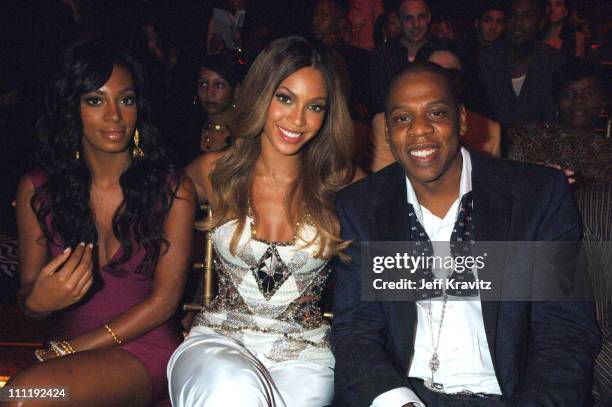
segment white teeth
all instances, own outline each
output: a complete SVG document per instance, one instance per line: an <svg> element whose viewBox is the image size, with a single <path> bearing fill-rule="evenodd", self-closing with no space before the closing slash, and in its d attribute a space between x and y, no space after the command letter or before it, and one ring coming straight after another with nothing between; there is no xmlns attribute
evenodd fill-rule
<svg viewBox="0 0 612 407"><path fill-rule="evenodd" d="M420 157L420 158L427 157L435 153L436 150L434 149L424 149L420 150L413 150L409 153L413 156Z"/></svg>
<svg viewBox="0 0 612 407"><path fill-rule="evenodd" d="M281 132L286 136L290 138L296 138L300 137L302 133L299 133L291 132L283 128L279 127L278 127Z"/></svg>

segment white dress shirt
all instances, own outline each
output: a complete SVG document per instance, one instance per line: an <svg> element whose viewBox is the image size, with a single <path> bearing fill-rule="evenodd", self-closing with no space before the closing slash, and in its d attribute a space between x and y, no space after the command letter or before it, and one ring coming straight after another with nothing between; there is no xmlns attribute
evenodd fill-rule
<svg viewBox="0 0 612 407"><path fill-rule="evenodd" d="M501 395L501 390L496 378L484 327L480 298L464 299L453 301L456 297L449 296L438 342L438 334L443 305L441 299L417 301L417 324L413 358L408 373L409 377L427 380L432 378L429 362L434 352L434 343L432 343L432 329L440 365L434 376L434 382L443 385L445 393L455 393L466 391ZM449 242L459 209L460 197L472 190L471 179L471 161L468 151L461 147L463 161L459 195L443 219L438 218L426 208L420 205L410 182L406 177L408 203L412 204L418 219L432 242ZM388 391L378 396L370 407L398 407L411 402L419 406L426 406L410 388L404 387ZM436 244L434 248L434 256L450 256L450 245ZM435 278L443 278L446 274L446 270L433 270ZM429 320L429 307L431 307L431 328Z"/></svg>

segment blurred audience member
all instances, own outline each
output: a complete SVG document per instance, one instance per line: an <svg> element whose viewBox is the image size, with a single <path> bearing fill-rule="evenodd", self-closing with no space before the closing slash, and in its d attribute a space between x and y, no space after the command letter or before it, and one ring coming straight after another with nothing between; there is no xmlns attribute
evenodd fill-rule
<svg viewBox="0 0 612 407"><path fill-rule="evenodd" d="M240 48L242 40L240 30L244 24L246 12L246 0L227 0L219 7L215 7L212 12L212 17L209 22L208 29L207 50L210 55L221 53L227 50L235 50Z"/></svg>
<svg viewBox="0 0 612 407"><path fill-rule="evenodd" d="M431 32L432 36L440 39L453 40L455 39L455 32L451 21L445 18L439 18L441 19L436 19L432 22L431 27Z"/></svg>
<svg viewBox="0 0 612 407"><path fill-rule="evenodd" d="M235 95L246 70L243 62L231 52L202 58L195 82L196 86L196 95L193 100L193 104L196 108L190 122L187 126L186 130L181 133L177 148L182 163L186 164L197 157L201 152L217 151L225 149L229 144L233 123Z"/></svg>
<svg viewBox="0 0 612 407"><path fill-rule="evenodd" d="M545 6L541 0L512 0L506 38L481 51L479 59L479 77L486 92L493 117L503 125L527 122L535 122L554 118L555 107L551 92L551 74L564 64L565 58L561 52L538 41L539 28L545 15Z"/></svg>
<svg viewBox="0 0 612 407"><path fill-rule="evenodd" d="M319 0L316 4L313 15L312 24L312 33L315 39L330 47L335 47L338 42L339 32L338 28L340 19L343 14L340 5L334 0Z"/></svg>
<svg viewBox="0 0 612 407"><path fill-rule="evenodd" d="M168 84L172 81L172 74L177 62L179 54L178 50L169 43L164 37L159 35L159 30L153 22L148 22L142 28L142 45L144 49L140 56L151 78L156 86Z"/></svg>
<svg viewBox="0 0 612 407"><path fill-rule="evenodd" d="M376 19L383 13L384 9L382 0L349 0L350 8L347 18L351 21L353 30L352 40L350 42L351 45L369 50L371 50L375 47L374 38L374 27Z"/></svg>
<svg viewBox="0 0 612 407"><path fill-rule="evenodd" d="M586 54L586 35L577 24L573 22L574 6L571 0L548 0L547 13L547 24L544 35L544 42L548 45L564 52L568 58L577 57L584 58Z"/></svg>
<svg viewBox="0 0 612 407"><path fill-rule="evenodd" d="M342 83L350 102L352 118L358 121L367 121L368 117L367 105L368 101L368 87L362 85L368 83L368 61L371 53L365 49L351 45L347 41L346 28L352 26L347 16L347 11L338 0L318 0L315 7L312 23L312 31L314 38L335 51L331 53L333 63L340 74Z"/></svg>
<svg viewBox="0 0 612 407"><path fill-rule="evenodd" d="M387 10L377 18L374 28L374 39L375 47L379 47L384 44L387 44L391 40L398 37L401 32L400 24L395 10Z"/></svg>
<svg viewBox="0 0 612 407"><path fill-rule="evenodd" d="M555 120L533 124L519 125L509 129L507 133L509 146L508 157L512 159L558 166L565 170L573 170L576 188L612 181L612 141L596 133L595 128L598 118L606 106L606 89L608 84L598 67L579 61L575 61L560 69L554 76L554 89L558 112Z"/></svg>
<svg viewBox="0 0 612 407"><path fill-rule="evenodd" d="M393 77L400 72L405 65L414 60L417 52L429 39L429 31L431 19L431 12L428 3L424 0L401 0L397 7L396 12L400 22L401 30L400 36L376 48L371 54L370 65L371 108L373 113L380 113L384 111L385 98L387 90Z"/></svg>
<svg viewBox="0 0 612 407"><path fill-rule="evenodd" d="M477 77L477 66L480 54L482 50L489 47L501 37L505 28L505 5L500 1L493 0L484 2L474 20L474 28L472 34L463 40L462 46L462 50L466 60L471 61L471 66L464 68L464 73L472 77ZM479 102L481 106L476 110L481 111L487 111L486 102L486 98L482 97ZM483 86L478 84L479 88Z"/></svg>
<svg viewBox="0 0 612 407"><path fill-rule="evenodd" d="M481 13L474 23L477 34L477 41L481 48L485 48L490 46L499 38L505 29L505 18L504 7L501 2L489 2L481 9Z"/></svg>

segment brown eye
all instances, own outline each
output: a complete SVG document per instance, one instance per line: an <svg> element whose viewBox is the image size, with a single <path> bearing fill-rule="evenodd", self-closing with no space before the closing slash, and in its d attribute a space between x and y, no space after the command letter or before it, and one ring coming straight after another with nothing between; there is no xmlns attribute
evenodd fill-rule
<svg viewBox="0 0 612 407"><path fill-rule="evenodd" d="M283 104L290 104L291 102L291 98L288 96L282 93L278 93L274 96Z"/></svg>
<svg viewBox="0 0 612 407"><path fill-rule="evenodd" d="M102 100L101 98L96 96L91 96L93 97L89 97L85 98L85 103L92 106L98 106L102 104Z"/></svg>
<svg viewBox="0 0 612 407"><path fill-rule="evenodd" d="M135 96L127 96L123 98L122 99L122 103L129 106L133 105L136 103L135 100Z"/></svg>
<svg viewBox="0 0 612 407"><path fill-rule="evenodd" d="M406 114L401 114L394 117L393 118L393 122L400 123L407 123L409 120L410 122L410 116Z"/></svg>
<svg viewBox="0 0 612 407"><path fill-rule="evenodd" d="M447 113L445 110L435 110L431 112L430 115L432 118L437 119L441 118L446 117Z"/></svg>
<svg viewBox="0 0 612 407"><path fill-rule="evenodd" d="M317 113L321 113L325 111L326 110L325 106L324 106L317 104L313 104L309 106L309 109Z"/></svg>

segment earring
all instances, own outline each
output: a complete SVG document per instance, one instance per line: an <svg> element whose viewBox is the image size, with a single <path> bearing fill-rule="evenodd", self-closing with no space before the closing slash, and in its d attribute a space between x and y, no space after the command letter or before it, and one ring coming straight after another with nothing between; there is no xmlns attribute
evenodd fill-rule
<svg viewBox="0 0 612 407"><path fill-rule="evenodd" d="M80 154L79 150L75 150L74 156L76 160L80 160Z"/></svg>
<svg viewBox="0 0 612 407"><path fill-rule="evenodd" d="M233 101L231 105L234 110L236 107L236 105Z"/></svg>
<svg viewBox="0 0 612 407"><path fill-rule="evenodd" d="M132 151L132 158L135 159L140 158L144 156L144 153L142 149L139 145L140 141L140 137L138 129L136 129L134 135L134 147Z"/></svg>
<svg viewBox="0 0 612 407"><path fill-rule="evenodd" d="M198 103L198 97L196 96L194 96L192 102L192 103L195 107Z"/></svg>

